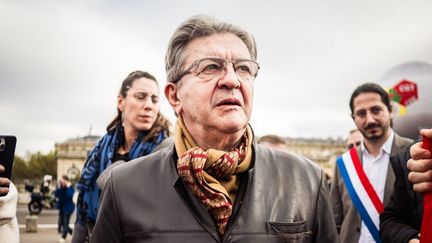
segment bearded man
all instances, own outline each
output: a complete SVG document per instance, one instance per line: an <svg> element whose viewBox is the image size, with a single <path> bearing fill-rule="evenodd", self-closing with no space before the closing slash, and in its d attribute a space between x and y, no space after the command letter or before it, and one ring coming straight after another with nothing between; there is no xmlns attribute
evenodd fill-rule
<svg viewBox="0 0 432 243"><path fill-rule="evenodd" d="M363 243L370 242L381 242L379 231L379 217L392 194L395 177L389 158L396 155L413 142L409 139L401 137L395 133L391 127L392 121L392 109L387 92L380 85L373 83L365 83L356 88L350 99L351 116L357 128L364 135L360 146L352 148L338 159L332 183L331 196L335 220L339 234L339 242Z"/></svg>

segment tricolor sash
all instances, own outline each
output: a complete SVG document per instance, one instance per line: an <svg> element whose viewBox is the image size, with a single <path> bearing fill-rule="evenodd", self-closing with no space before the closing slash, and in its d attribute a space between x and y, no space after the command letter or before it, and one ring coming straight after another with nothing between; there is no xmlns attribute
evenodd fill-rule
<svg viewBox="0 0 432 243"><path fill-rule="evenodd" d="M382 202L366 175L356 151L355 147L345 153L337 159L337 165L344 180L348 192L353 204L357 210L366 226L376 242L380 243L381 241L379 233L379 215L383 212L384 206Z"/></svg>

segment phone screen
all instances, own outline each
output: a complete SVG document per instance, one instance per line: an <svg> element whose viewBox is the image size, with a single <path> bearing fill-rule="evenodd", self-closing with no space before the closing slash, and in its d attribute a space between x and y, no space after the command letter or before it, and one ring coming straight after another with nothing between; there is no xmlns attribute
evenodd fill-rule
<svg viewBox="0 0 432 243"><path fill-rule="evenodd" d="M5 177L9 179L11 179L13 161L14 157L16 142L16 137L14 136L8 136L0 135L0 163L5 169L4 171L0 173L0 177Z"/></svg>

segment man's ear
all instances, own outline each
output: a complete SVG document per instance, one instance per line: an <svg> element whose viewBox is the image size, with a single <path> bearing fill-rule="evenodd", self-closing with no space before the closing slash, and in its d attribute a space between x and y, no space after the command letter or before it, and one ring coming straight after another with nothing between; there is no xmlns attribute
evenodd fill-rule
<svg viewBox="0 0 432 243"><path fill-rule="evenodd" d="M124 111L124 97L122 95L118 94L117 99L117 105L118 109L122 112Z"/></svg>
<svg viewBox="0 0 432 243"><path fill-rule="evenodd" d="M390 119L393 119L394 117L394 111L393 113L394 109L394 106L392 101L390 104L389 115L390 115Z"/></svg>
<svg viewBox="0 0 432 243"><path fill-rule="evenodd" d="M178 96L178 90L179 86L176 84L175 84L168 82L165 87L164 92L165 95L169 103L174 110L176 114L177 115L181 114L182 108L180 100Z"/></svg>

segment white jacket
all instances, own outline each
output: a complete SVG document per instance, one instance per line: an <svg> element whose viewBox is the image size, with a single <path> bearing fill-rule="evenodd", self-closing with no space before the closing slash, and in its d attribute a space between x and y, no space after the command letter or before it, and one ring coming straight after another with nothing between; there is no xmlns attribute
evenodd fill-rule
<svg viewBox="0 0 432 243"><path fill-rule="evenodd" d="M18 222L16 216L16 212L18 197L18 192L16 188L11 181L8 194L0 197L0 243L19 243L19 231Z"/></svg>

